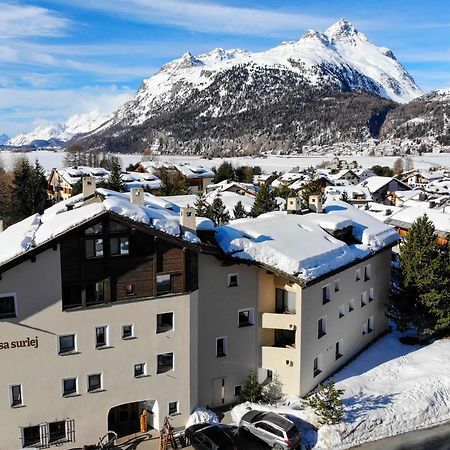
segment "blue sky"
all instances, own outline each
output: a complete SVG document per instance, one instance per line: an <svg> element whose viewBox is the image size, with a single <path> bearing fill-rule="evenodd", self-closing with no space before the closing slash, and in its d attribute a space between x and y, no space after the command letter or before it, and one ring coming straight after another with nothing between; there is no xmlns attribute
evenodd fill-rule
<svg viewBox="0 0 450 450"><path fill-rule="evenodd" d="M450 85L450 4L445 0L426 1L420 0L352 0L271 0L249 1L219 0L203 1L189 0L0 0L0 133L12 135L29 130L39 123L64 120L76 113L85 113L97 108L109 113L133 95L143 79L147 78L164 63L188 51L197 54L217 47L240 48L255 51L272 47L284 40L299 39L307 28L324 30L343 16L348 19L376 45L389 47L425 91Z"/></svg>

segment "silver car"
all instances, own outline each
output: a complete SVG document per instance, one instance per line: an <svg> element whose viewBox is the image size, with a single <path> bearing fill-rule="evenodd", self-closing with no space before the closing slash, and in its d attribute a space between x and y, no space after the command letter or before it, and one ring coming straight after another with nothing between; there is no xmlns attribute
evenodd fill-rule
<svg viewBox="0 0 450 450"><path fill-rule="evenodd" d="M287 450L294 449L300 446L301 438L300 432L296 425L290 420L274 412L265 412L253 410L243 415L240 421L239 426L240 430L244 430L252 434L260 439L276 450Z"/></svg>

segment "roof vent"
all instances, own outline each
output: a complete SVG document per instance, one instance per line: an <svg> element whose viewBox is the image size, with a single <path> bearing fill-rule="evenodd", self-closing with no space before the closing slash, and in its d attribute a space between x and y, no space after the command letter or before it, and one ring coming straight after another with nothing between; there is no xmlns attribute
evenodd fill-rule
<svg viewBox="0 0 450 450"><path fill-rule="evenodd" d="M320 193L315 195L310 195L309 197L308 206L311 211L318 213L322 213L323 211L323 197Z"/></svg>
<svg viewBox="0 0 450 450"><path fill-rule="evenodd" d="M196 234L196 217L195 208L188 205L186 206L181 208L180 215L180 226L183 232L184 231L189 231L194 234Z"/></svg>
<svg viewBox="0 0 450 450"><path fill-rule="evenodd" d="M286 206L288 214L301 214L302 210L302 205L301 198L299 197L289 197L287 200L287 206Z"/></svg>
<svg viewBox="0 0 450 450"><path fill-rule="evenodd" d="M143 188L131 188L130 196L130 200L132 204L138 205L141 206L145 206L145 203L144 192Z"/></svg>
<svg viewBox="0 0 450 450"><path fill-rule="evenodd" d="M91 196L95 194L96 186L96 181L94 177L83 177L82 180L82 193L84 198L90 197Z"/></svg>

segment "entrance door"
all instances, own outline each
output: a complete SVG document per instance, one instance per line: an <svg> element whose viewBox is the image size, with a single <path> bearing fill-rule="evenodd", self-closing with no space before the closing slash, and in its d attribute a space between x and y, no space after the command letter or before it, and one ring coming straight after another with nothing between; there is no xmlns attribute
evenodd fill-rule
<svg viewBox="0 0 450 450"><path fill-rule="evenodd" d="M108 415L108 430L116 432L120 437L135 433L140 431L139 413L140 414L139 402L135 402L117 406L111 409Z"/></svg>
<svg viewBox="0 0 450 450"><path fill-rule="evenodd" d="M217 378L213 379L213 384L212 405L214 407L219 407L225 404L225 382L226 378L220 377L221 378Z"/></svg>

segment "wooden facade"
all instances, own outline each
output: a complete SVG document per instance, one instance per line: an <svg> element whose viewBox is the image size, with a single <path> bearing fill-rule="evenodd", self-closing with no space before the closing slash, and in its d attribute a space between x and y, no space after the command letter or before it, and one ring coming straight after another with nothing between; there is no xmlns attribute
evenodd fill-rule
<svg viewBox="0 0 450 450"><path fill-rule="evenodd" d="M97 306L122 301L135 301L140 299L191 292L198 288L198 257L196 252L153 234L151 229L147 230L137 229L125 222L113 220L107 214L95 222L80 228L74 233L65 237L61 243L61 268L63 295L63 309Z"/></svg>

